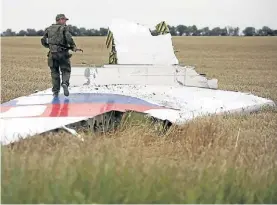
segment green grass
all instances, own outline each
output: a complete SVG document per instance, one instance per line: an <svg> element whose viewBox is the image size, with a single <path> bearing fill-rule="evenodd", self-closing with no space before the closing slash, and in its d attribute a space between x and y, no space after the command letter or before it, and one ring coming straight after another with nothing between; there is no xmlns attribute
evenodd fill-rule
<svg viewBox="0 0 277 205"><path fill-rule="evenodd" d="M104 155L100 159L90 155L86 154L77 159L65 159L69 162L64 166L64 159L59 152L55 153L58 157L54 158L45 165L44 158L36 158L38 165L34 167L30 167L26 164L34 162L19 163L23 161L15 160L26 156L13 156L10 163L13 168L9 173L6 171L2 172L2 176L4 185L2 189L2 202L5 203L249 203L277 203L277 187L276 178L277 174L276 170L268 172L262 177L255 177L254 179L249 171L242 169L234 169L230 167L224 171L220 170L220 166L216 166L200 170L194 167L186 166L181 168L172 165L168 166L161 166L161 164L153 163L146 164L138 161L135 164L130 157L125 158L126 162L120 162L121 158L106 150Z"/></svg>
<svg viewBox="0 0 277 205"><path fill-rule="evenodd" d="M242 116L238 115L214 117L198 119L179 127L173 127L165 136L153 131L153 126L146 123L136 122L126 124L117 132L101 136L97 136L80 132L85 138L84 144L66 132L35 136L8 147L1 146L2 155L1 170L2 184L1 189L2 203L277 203L277 133L277 109L266 109L259 112ZM261 37L246 38L238 37L174 37L173 42L176 50L181 51L176 54L181 64L195 65L197 71L218 79L220 89L248 92L277 101L276 85L277 81L277 37ZM41 47L38 37L2 38L1 101L5 102L14 98L51 87L50 71L47 65L46 56L47 50ZM85 53L76 53L72 59L72 65L89 64L102 64L107 62L108 52L105 46L105 38L81 37L76 39L77 45L84 49Z"/></svg>
<svg viewBox="0 0 277 205"><path fill-rule="evenodd" d="M2 147L2 203L9 203L249 203L277 203L277 168L273 157L277 155L270 146L267 154L258 153L258 149L254 151L241 146L236 147L237 136L231 137L230 132L223 127L219 128L220 122L229 117L219 117L189 123L184 128L173 127L164 135L159 135L149 127L153 126L147 122L138 123L138 120L128 121L117 131L106 135L99 135L83 134L86 141L82 142L61 132L60 136L48 134L44 136L38 136L24 140L12 146ZM223 134L227 134L228 140L219 138ZM172 144L171 150L167 147ZM159 157L155 154L162 153ZM241 120L246 117L241 116ZM179 153L180 149L184 153Z"/></svg>

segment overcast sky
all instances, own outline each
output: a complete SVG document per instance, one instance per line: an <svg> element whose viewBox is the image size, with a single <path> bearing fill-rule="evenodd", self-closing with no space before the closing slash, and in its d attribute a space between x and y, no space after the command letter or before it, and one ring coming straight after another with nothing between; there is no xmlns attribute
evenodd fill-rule
<svg viewBox="0 0 277 205"><path fill-rule="evenodd" d="M94 28L98 29L102 26L107 28L110 23L112 18L118 17L123 18L147 25L153 25L163 20L172 25L184 24L185 25L191 25L195 24L198 28L206 26L212 27L219 26L238 26L242 28L249 26L260 28L265 25L277 30L277 0L96 0L9 0L1 0L2 6L2 31L11 28L15 31L28 28L43 29L53 23L54 23L56 14L63 13L70 19L68 23L79 27Z"/></svg>

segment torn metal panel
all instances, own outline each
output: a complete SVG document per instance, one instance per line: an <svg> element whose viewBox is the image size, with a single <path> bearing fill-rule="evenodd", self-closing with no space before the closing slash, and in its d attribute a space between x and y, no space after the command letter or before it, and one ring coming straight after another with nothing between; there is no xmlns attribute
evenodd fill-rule
<svg viewBox="0 0 277 205"><path fill-rule="evenodd" d="M249 93L245 93L232 91L218 90L194 87L180 86L154 85L118 85L96 86L92 85L90 86L72 87L70 91L74 93L80 90L84 92L105 93L122 94L129 96L138 98L163 107L163 109L151 109L145 112L150 114L152 116L162 120L168 120L173 123L181 124L197 117L202 117L207 115L211 115L229 113L247 113L260 110L265 106L276 106L272 100L256 96Z"/></svg>
<svg viewBox="0 0 277 205"><path fill-rule="evenodd" d="M164 33L167 29L167 24L157 24L162 26L158 32L162 32L163 35L153 36L152 35L149 28L140 24L122 19L113 19L111 24L109 27L109 32L107 37L106 44L108 48L112 46L110 54L110 64L136 64L169 65L176 65L180 63L175 55L172 42L172 37L170 33Z"/></svg>
<svg viewBox="0 0 277 205"><path fill-rule="evenodd" d="M105 65L102 67L73 67L71 73L71 86L94 85L108 85L112 84L139 85L150 85L187 86L207 88L216 89L218 88L217 79L207 79L206 77L199 74L195 71L193 67L186 66L186 67L177 66L157 65Z"/></svg>
<svg viewBox="0 0 277 205"><path fill-rule="evenodd" d="M127 96L120 94L102 93L82 92L80 88L77 93L73 93L68 97L61 96L57 98L53 98L50 89L46 92L39 92L32 95L21 97L5 103L1 104L1 144L8 144L15 141L22 137L31 136L62 127L66 125L82 121L113 111L125 112L126 111L134 111L143 113L151 109L163 109L163 106L156 105L147 101L129 96Z"/></svg>
<svg viewBox="0 0 277 205"><path fill-rule="evenodd" d="M233 113L235 112L242 113L259 110L265 105L275 106L273 101L245 93L180 86L148 85L109 85L105 86L88 86L70 87L70 97L64 97L61 93L59 98L53 98L50 89L27 96L21 97L5 103L1 105L1 143L6 144L16 141L20 138L42 133L74 123L80 122L113 111L123 112L132 111L143 113L161 120L166 120L172 123L181 124L194 118L212 114ZM92 119L91 124L95 123Z"/></svg>

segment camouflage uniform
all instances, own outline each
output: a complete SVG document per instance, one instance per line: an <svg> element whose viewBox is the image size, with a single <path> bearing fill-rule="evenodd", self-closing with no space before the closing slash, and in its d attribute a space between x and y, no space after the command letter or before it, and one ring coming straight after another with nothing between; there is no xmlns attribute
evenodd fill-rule
<svg viewBox="0 0 277 205"><path fill-rule="evenodd" d="M56 24L52 24L50 27L46 28L43 36L41 40L41 43L44 47L49 48L48 57L48 65L51 70L52 84L53 86L52 91L55 96L57 96L60 90L60 84L64 89L64 93L67 97L69 94L68 89L71 71L71 66L70 57L73 55L69 53L69 48L75 51L76 47L74 40L73 40L68 28L66 25ZM59 14L56 18L56 22L61 18L68 20L63 14ZM62 83L60 83L60 69L62 73Z"/></svg>

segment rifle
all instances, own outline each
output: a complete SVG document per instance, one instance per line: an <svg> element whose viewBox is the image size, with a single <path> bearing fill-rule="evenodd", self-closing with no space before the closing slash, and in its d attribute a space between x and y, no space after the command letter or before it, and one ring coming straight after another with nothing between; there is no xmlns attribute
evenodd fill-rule
<svg viewBox="0 0 277 205"><path fill-rule="evenodd" d="M72 50L73 52L73 47L69 47L62 44L53 44L51 45L56 45L61 47L67 50ZM74 52L81 51L83 54L83 50L79 48L78 48L74 50L76 51ZM48 45L49 45L49 44L48 43Z"/></svg>
<svg viewBox="0 0 277 205"><path fill-rule="evenodd" d="M83 50L79 48L77 48L76 51L81 51L83 54Z"/></svg>
<svg viewBox="0 0 277 205"><path fill-rule="evenodd" d="M80 51L83 53L83 50L79 48L77 48L76 47L75 52ZM63 47L70 50L73 50L73 47Z"/></svg>

